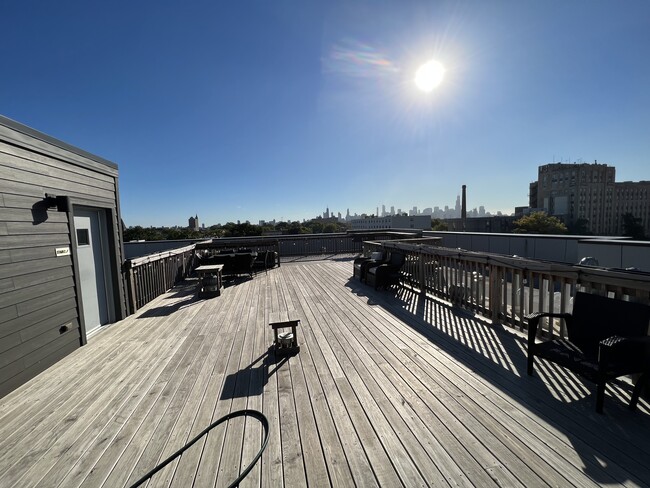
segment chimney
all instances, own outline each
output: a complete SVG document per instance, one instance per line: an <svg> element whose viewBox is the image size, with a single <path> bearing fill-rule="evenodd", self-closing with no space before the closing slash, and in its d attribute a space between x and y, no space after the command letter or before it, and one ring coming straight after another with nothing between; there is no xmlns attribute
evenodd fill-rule
<svg viewBox="0 0 650 488"><path fill-rule="evenodd" d="M462 185L462 193L461 210L461 214L462 228L463 232L466 231L466 185Z"/></svg>

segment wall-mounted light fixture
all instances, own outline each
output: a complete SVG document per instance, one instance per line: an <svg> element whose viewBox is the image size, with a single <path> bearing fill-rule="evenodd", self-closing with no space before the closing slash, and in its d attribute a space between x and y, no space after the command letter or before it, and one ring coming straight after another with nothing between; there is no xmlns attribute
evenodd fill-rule
<svg viewBox="0 0 650 488"><path fill-rule="evenodd" d="M65 196L58 196L51 194L46 193L43 201L48 209L56 207L57 211L62 212L70 212L70 206L69 197Z"/></svg>

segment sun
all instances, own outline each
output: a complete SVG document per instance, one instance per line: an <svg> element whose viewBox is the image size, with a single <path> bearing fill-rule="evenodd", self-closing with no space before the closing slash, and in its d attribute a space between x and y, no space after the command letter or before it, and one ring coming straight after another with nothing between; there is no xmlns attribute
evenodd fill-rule
<svg viewBox="0 0 650 488"><path fill-rule="evenodd" d="M415 75L414 81L417 87L422 91L427 93L430 92L439 86L443 80L446 71L443 65L439 62L435 60L430 60L419 67Z"/></svg>

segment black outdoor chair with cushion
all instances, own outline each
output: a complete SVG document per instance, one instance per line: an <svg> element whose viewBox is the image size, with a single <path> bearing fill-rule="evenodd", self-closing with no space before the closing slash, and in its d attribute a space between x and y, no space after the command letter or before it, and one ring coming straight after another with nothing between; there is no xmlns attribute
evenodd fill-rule
<svg viewBox="0 0 650 488"><path fill-rule="evenodd" d="M360 281L364 282L366 279L367 272L370 267L375 266L387 262L388 258L388 253L379 251L371 253L371 257L363 257L355 258L353 266L353 277L357 277Z"/></svg>
<svg viewBox="0 0 650 488"><path fill-rule="evenodd" d="M253 272L253 264L256 257L256 253L245 252L243 253L235 253L232 259L233 263L233 267L232 274L238 275L245 274L252 276Z"/></svg>
<svg viewBox="0 0 650 488"><path fill-rule="evenodd" d="M640 374L633 392L629 407L634 411L642 388L650 381L650 337L648 337L648 328L650 320L650 307L642 304L578 292L574 300L573 313L535 313L528 316L528 375L533 374L535 356L547 359L571 370L588 380L597 384L596 411L602 414L606 383L621 376L635 374ZM569 339L556 339L537 342L536 338L539 322L542 317L565 319Z"/></svg>
<svg viewBox="0 0 650 488"><path fill-rule="evenodd" d="M234 254L228 254L219 252L221 253L214 256L213 258L217 264L223 264L224 266L222 273L223 276L230 275L234 274L235 265L234 260Z"/></svg>
<svg viewBox="0 0 650 488"><path fill-rule="evenodd" d="M382 288L386 288L399 283L401 268L405 262L406 257L405 254L397 252L391 252L388 262L376 265L370 266L367 271L366 278L366 283L376 289Z"/></svg>
<svg viewBox="0 0 650 488"><path fill-rule="evenodd" d="M268 267L267 263L269 251L264 250L262 251L258 251L255 259L253 264L253 268L256 269L267 269Z"/></svg>
<svg viewBox="0 0 650 488"><path fill-rule="evenodd" d="M233 266L233 254L225 254L219 253L206 256L199 258L199 265L216 265L220 264L225 266L222 270L222 275L232 274Z"/></svg>
<svg viewBox="0 0 650 488"><path fill-rule="evenodd" d="M266 270L275 267L277 260L277 252L268 250L258 251L252 267L257 270L262 269Z"/></svg>

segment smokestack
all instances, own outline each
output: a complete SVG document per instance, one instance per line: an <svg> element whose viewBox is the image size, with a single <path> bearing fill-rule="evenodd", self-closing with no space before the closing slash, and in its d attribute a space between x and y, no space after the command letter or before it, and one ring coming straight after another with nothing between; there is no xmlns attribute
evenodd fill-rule
<svg viewBox="0 0 650 488"><path fill-rule="evenodd" d="M462 185L462 193L461 210L462 230L465 231L466 229L466 214L467 216L466 207L466 185Z"/></svg>

